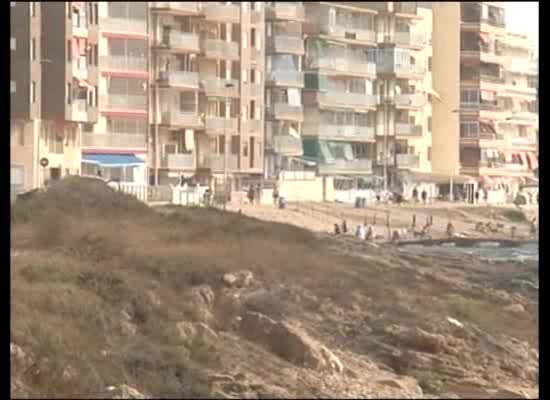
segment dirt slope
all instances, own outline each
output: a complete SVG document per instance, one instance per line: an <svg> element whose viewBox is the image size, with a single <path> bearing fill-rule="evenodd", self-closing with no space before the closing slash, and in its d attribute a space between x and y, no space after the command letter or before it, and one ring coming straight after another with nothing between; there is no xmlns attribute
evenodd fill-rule
<svg viewBox="0 0 550 400"><path fill-rule="evenodd" d="M98 183L74 178L12 211L11 315L12 397L75 398L188 398L207 397L262 398L331 397L410 398L443 396L518 398L538 395L538 291L519 282L538 279L538 265L485 264L478 260L406 256L389 247L376 247L347 238L319 237L293 226L263 222L241 215L202 209L172 209L164 215L141 205L129 197L118 195Z"/></svg>

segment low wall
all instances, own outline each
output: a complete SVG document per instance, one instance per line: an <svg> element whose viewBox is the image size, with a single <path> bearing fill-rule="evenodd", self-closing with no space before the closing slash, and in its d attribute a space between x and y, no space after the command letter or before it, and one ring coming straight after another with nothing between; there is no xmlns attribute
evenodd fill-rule
<svg viewBox="0 0 550 400"><path fill-rule="evenodd" d="M290 202L305 202L303 201L313 202L334 201L335 195L333 179L329 177L316 177L312 179L280 180L279 183L279 195Z"/></svg>

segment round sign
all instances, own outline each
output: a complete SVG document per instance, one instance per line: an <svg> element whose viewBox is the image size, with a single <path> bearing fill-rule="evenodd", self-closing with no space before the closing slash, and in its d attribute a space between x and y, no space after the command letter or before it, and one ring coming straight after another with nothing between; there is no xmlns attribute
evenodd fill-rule
<svg viewBox="0 0 550 400"><path fill-rule="evenodd" d="M49 160L46 158L42 158L40 161L40 165L43 167L47 167L49 163Z"/></svg>

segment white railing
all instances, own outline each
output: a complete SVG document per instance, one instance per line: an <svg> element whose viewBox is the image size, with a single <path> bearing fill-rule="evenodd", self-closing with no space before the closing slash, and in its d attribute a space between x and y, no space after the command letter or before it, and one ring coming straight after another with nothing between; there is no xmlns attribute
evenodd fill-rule
<svg viewBox="0 0 550 400"><path fill-rule="evenodd" d="M268 47L274 51L283 53L304 54L304 42L301 36L295 36L279 34L276 34L268 40Z"/></svg>
<svg viewBox="0 0 550 400"><path fill-rule="evenodd" d="M275 2L270 5L266 7L266 13L271 17L276 19L293 20L303 20L305 17L305 12L303 4L294 3L288 2Z"/></svg>
<svg viewBox="0 0 550 400"><path fill-rule="evenodd" d="M412 124L404 123L396 123L395 126L395 134L401 136L410 136L415 137L422 136L422 126Z"/></svg>
<svg viewBox="0 0 550 400"><path fill-rule="evenodd" d="M238 130L238 122L237 118L228 118L208 116L207 115L205 123L205 129L208 131L214 131L222 133L226 131L228 132L233 132Z"/></svg>
<svg viewBox="0 0 550 400"><path fill-rule="evenodd" d="M357 27L335 24L336 25L321 26L322 31L326 32L328 34L333 36L337 36L343 38L349 38L350 33L355 35L354 39L359 41L376 42L376 32L366 27L362 28L361 27Z"/></svg>
<svg viewBox="0 0 550 400"><path fill-rule="evenodd" d="M112 148L143 148L147 147L146 138L146 134L109 133L107 134L83 133L82 138L82 143L83 147Z"/></svg>
<svg viewBox="0 0 550 400"><path fill-rule="evenodd" d="M364 75L376 75L376 64L370 63L365 60L352 57L339 57L323 56L315 59L310 63L310 68L328 69L340 72Z"/></svg>
<svg viewBox="0 0 550 400"><path fill-rule="evenodd" d="M377 99L376 96L356 93L340 92L328 91L323 93L319 93L319 101L326 104L346 106L348 107L352 106L361 107L375 107L377 103Z"/></svg>
<svg viewBox="0 0 550 400"><path fill-rule="evenodd" d="M303 127L303 134L310 136L317 136L325 138L357 139L368 140L375 140L375 130L373 126L343 125L316 123L310 123L312 124L305 123Z"/></svg>
<svg viewBox="0 0 550 400"><path fill-rule="evenodd" d="M107 55L109 56L101 56L100 61L102 69L107 69L127 71L134 71L147 72L147 59L145 58L121 56Z"/></svg>
<svg viewBox="0 0 550 400"><path fill-rule="evenodd" d="M422 46L426 45L427 41L426 35L420 33L400 32L394 32L394 42L399 45L416 46Z"/></svg>
<svg viewBox="0 0 550 400"><path fill-rule="evenodd" d="M227 22L238 23L240 20L241 12L241 8L240 3L236 4L225 4L222 2L205 2L203 7L205 19L208 21Z"/></svg>
<svg viewBox="0 0 550 400"><path fill-rule="evenodd" d="M269 71L266 81L272 82L279 85L284 86L291 86L304 87L304 76L303 72L296 71L290 70L275 70L270 72Z"/></svg>
<svg viewBox="0 0 550 400"><path fill-rule="evenodd" d="M194 112L167 111L162 113L162 123L164 124L176 126L200 126L201 122L199 116Z"/></svg>
<svg viewBox="0 0 550 400"><path fill-rule="evenodd" d="M410 154L396 154L396 158L397 166L399 167L418 168L419 164L419 157L418 155Z"/></svg>
<svg viewBox="0 0 550 400"><path fill-rule="evenodd" d="M160 71L159 75L160 81L165 81L168 85L183 86L195 88L199 88L199 75L197 72L183 71Z"/></svg>
<svg viewBox="0 0 550 400"><path fill-rule="evenodd" d="M204 76L200 76L200 81L201 87L205 92L207 96L232 97L238 97L240 88L239 81L235 80L230 80L214 77ZM228 88L227 85L232 85Z"/></svg>
<svg viewBox="0 0 550 400"><path fill-rule="evenodd" d="M304 118L303 115L304 110L302 105L297 106L291 105L284 103L274 103L271 108L273 116L278 119L286 120L303 121Z"/></svg>
<svg viewBox="0 0 550 400"><path fill-rule="evenodd" d="M100 106L105 109L137 110L141 111L145 111L147 108L147 97L145 96L129 95L113 94L109 94L101 97L101 101Z"/></svg>
<svg viewBox="0 0 550 400"><path fill-rule="evenodd" d="M179 48L183 49L192 50L199 52L200 48L199 41L199 36L196 34L171 30L169 36L169 42L166 44L173 48Z"/></svg>
<svg viewBox="0 0 550 400"><path fill-rule="evenodd" d="M139 19L113 18L109 17L107 18L100 18L100 29L104 31L116 33L126 33L146 35L147 33L147 22L144 18L143 20Z"/></svg>
<svg viewBox="0 0 550 400"><path fill-rule="evenodd" d="M403 94L399 95L395 95L394 99L396 106L407 107L422 107L426 104L427 100L427 96L422 94Z"/></svg>

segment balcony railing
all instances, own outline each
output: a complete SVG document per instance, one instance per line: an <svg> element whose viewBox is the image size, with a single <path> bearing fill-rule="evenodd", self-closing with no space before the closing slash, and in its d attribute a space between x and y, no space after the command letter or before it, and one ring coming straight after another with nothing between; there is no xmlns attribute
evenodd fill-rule
<svg viewBox="0 0 550 400"><path fill-rule="evenodd" d="M375 140L375 130L373 126L345 125L318 123L304 123L303 128L303 136L317 136L321 138L339 140L337 139L348 140L362 140L366 141Z"/></svg>
<svg viewBox="0 0 550 400"><path fill-rule="evenodd" d="M304 88L304 76L303 72L288 70L275 70L268 73L266 79L266 83L270 83L277 86L293 87Z"/></svg>
<svg viewBox="0 0 550 400"><path fill-rule="evenodd" d="M395 135L400 136L414 137L418 137L422 136L422 127L423 126L406 123L396 123L395 126Z"/></svg>
<svg viewBox="0 0 550 400"><path fill-rule="evenodd" d="M112 109L123 110L134 110L145 111L147 108L147 96L130 95L112 94L107 94L109 95L102 96L100 101L100 105L103 109L107 109L112 110Z"/></svg>
<svg viewBox="0 0 550 400"><path fill-rule="evenodd" d="M199 168L206 168L217 171L223 171L226 165L228 170L235 170L239 169L239 160L237 155L229 154L225 155L221 154L200 154L199 157L198 164Z"/></svg>
<svg viewBox="0 0 550 400"><path fill-rule="evenodd" d="M290 2L274 2L266 6L266 14L267 18L272 19L286 20L295 21L303 21L305 18L305 12L303 4Z"/></svg>
<svg viewBox="0 0 550 400"><path fill-rule="evenodd" d="M294 36L277 34L267 39L267 46L268 52L277 53L281 53L303 55L305 52L304 46L304 42L300 36Z"/></svg>
<svg viewBox="0 0 550 400"><path fill-rule="evenodd" d="M382 74L393 74L397 75L418 76L423 76L426 71L425 67L421 65L403 64L399 64L392 62L386 62L386 60L377 63L376 72Z"/></svg>
<svg viewBox="0 0 550 400"><path fill-rule="evenodd" d="M400 32L394 32L394 43L398 45L419 47L427 45L427 39L426 35L420 33Z"/></svg>
<svg viewBox="0 0 550 400"><path fill-rule="evenodd" d="M202 42L202 49L204 53L207 58L231 60L235 61L239 59L239 44L235 42L228 42L223 40L217 39L207 39Z"/></svg>
<svg viewBox="0 0 550 400"><path fill-rule="evenodd" d="M251 119L249 120L245 120L241 122L241 127L242 125L241 131L252 132L261 132L262 130L263 121L261 120Z"/></svg>
<svg viewBox="0 0 550 400"><path fill-rule="evenodd" d="M224 134L225 132L229 133L238 131L238 118L227 118L211 116L207 116L205 119L205 127L206 131L212 134Z"/></svg>
<svg viewBox="0 0 550 400"><path fill-rule="evenodd" d="M172 86L179 86L193 88L199 88L199 76L197 72L183 71L160 71L159 76L159 81L167 85Z"/></svg>
<svg viewBox="0 0 550 400"><path fill-rule="evenodd" d="M272 138L272 145L274 152L284 155L291 156L299 156L303 154L303 148L301 139L290 135L274 135Z"/></svg>
<svg viewBox="0 0 550 400"><path fill-rule="evenodd" d="M303 106L299 105L297 106L291 105L284 103L274 103L269 108L269 112L275 119L292 121L301 122L304 120L303 112L304 112Z"/></svg>
<svg viewBox="0 0 550 400"><path fill-rule="evenodd" d="M318 93L318 98L319 102L327 105L336 106L368 108L376 107L377 101L376 96L364 94L332 91Z"/></svg>
<svg viewBox="0 0 550 400"><path fill-rule="evenodd" d="M100 18L100 24L101 30L106 32L121 33L130 34L147 35L147 21L144 19L113 18L109 17L107 18Z"/></svg>
<svg viewBox="0 0 550 400"><path fill-rule="evenodd" d="M394 11L395 13L412 15L416 15L417 13L417 2L394 2Z"/></svg>
<svg viewBox="0 0 550 400"><path fill-rule="evenodd" d="M101 56L100 61L102 69L116 70L121 71L132 71L147 72L147 60L144 56L143 58L137 57L131 57L121 56L109 55L107 56Z"/></svg>
<svg viewBox="0 0 550 400"><path fill-rule="evenodd" d="M84 147L103 148L121 148L123 149L128 148L147 148L146 134L106 133L108 134L83 133L82 138L82 144Z"/></svg>
<svg viewBox="0 0 550 400"><path fill-rule="evenodd" d="M419 157L418 155L410 154L396 154L396 159L397 167L400 168L418 168L419 166Z"/></svg>
<svg viewBox="0 0 550 400"><path fill-rule="evenodd" d="M189 153L185 154L168 154L161 158L161 168L174 169L178 170L181 169L194 169L195 163L195 157L193 153Z"/></svg>
<svg viewBox="0 0 550 400"><path fill-rule="evenodd" d="M320 28L321 32L334 37L338 37L338 38L355 40L365 42L376 42L376 32L373 30L366 27L357 27L349 26L342 24L335 24L331 25L321 25Z"/></svg>
<svg viewBox="0 0 550 400"><path fill-rule="evenodd" d="M194 52L200 52L199 36L193 33L183 32L175 30L171 30L167 36L163 36L160 40L159 47L167 47L173 50L178 50Z"/></svg>
<svg viewBox="0 0 550 400"><path fill-rule="evenodd" d="M241 9L240 4L225 4L222 2L205 2L203 7L205 20L208 21L227 23L240 23Z"/></svg>
<svg viewBox="0 0 550 400"><path fill-rule="evenodd" d="M537 139L535 138L524 137L522 138L518 137L516 138L512 138L511 141L512 146L519 147L536 147L537 143Z"/></svg>
<svg viewBox="0 0 550 400"><path fill-rule="evenodd" d="M243 86L243 92L250 96L254 97L258 97L263 96L264 90L263 86L259 84L253 83L244 83Z"/></svg>
<svg viewBox="0 0 550 400"><path fill-rule="evenodd" d="M415 107L413 108L423 107L427 102L427 96L423 94L403 94L399 95L395 95L394 99L396 107Z"/></svg>
<svg viewBox="0 0 550 400"><path fill-rule="evenodd" d="M496 83L500 83L500 84L505 82L504 78L500 76L481 73L480 74L480 80L485 82Z"/></svg>
<svg viewBox="0 0 550 400"><path fill-rule="evenodd" d="M360 59L353 57L340 57L322 56L311 61L310 68L326 69L344 73L348 73L369 76L376 74L376 64L367 62L366 60Z"/></svg>
<svg viewBox="0 0 550 400"><path fill-rule="evenodd" d="M167 1L165 2L152 2L151 6L153 10L159 10L174 11L179 13L198 14L201 10L201 2L177 2Z"/></svg>
<svg viewBox="0 0 550 400"><path fill-rule="evenodd" d="M200 86L204 91L206 96L211 97L228 97L232 98L239 97L240 88L238 80L228 80L215 77L201 76L200 79ZM233 85L227 88L226 85Z"/></svg>
<svg viewBox="0 0 550 400"><path fill-rule="evenodd" d="M193 112L171 111L166 111L162 113L162 123L168 125L174 126L191 127L196 127L201 126L201 121L197 113Z"/></svg>
<svg viewBox="0 0 550 400"><path fill-rule="evenodd" d="M319 173L343 173L347 172L368 173L372 172L372 161L367 159L359 159L349 160L337 159L330 162L323 162L319 164Z"/></svg>
<svg viewBox="0 0 550 400"><path fill-rule="evenodd" d="M81 121L83 122L88 120L88 104L86 99L75 99L72 103L72 109L71 107L72 114L71 116L73 121Z"/></svg>

